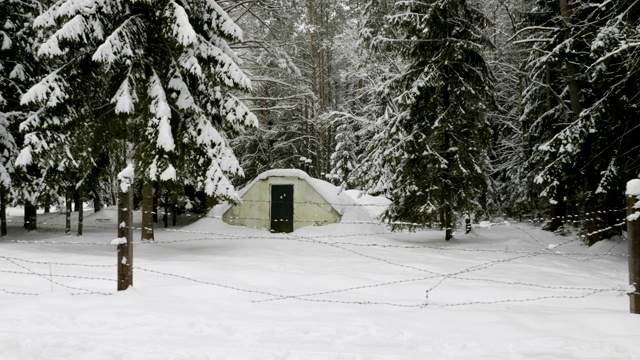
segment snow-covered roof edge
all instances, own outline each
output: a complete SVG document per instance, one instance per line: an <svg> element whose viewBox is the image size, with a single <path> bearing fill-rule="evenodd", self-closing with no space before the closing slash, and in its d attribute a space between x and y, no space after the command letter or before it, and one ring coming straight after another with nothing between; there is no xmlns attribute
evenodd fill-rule
<svg viewBox="0 0 640 360"><path fill-rule="evenodd" d="M340 188L320 179L313 178L303 171L298 169L273 169L264 172L255 177L250 183L238 191L238 194L241 199L257 182L272 177L296 177L307 182L338 214L343 215L346 207L356 205L356 202ZM223 209L220 209L222 214L226 212L231 206L227 204Z"/></svg>

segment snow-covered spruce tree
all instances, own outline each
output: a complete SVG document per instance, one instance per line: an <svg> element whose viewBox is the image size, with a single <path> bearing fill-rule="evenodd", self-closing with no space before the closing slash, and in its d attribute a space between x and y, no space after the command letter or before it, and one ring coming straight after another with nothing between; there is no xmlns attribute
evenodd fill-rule
<svg viewBox="0 0 640 360"><path fill-rule="evenodd" d="M601 1L601 6L591 6L586 2L579 10L580 16L597 25L597 31L590 32L589 42L591 61L586 73L590 76L590 101L586 106L575 129L570 127L566 130L589 135L587 148L591 154L577 155L574 159L580 159L582 166L592 171L593 179L588 189L593 195L596 208L603 212L603 217L614 215L609 221L609 225L616 223L620 213L611 213L611 209L620 209L624 201L623 195L626 182L637 176L640 164L636 139L640 138L640 128L637 124L640 111L640 1L621 0L614 2Z"/></svg>
<svg viewBox="0 0 640 360"><path fill-rule="evenodd" d="M377 21L385 12L386 7L371 9L375 4L368 3L364 7L367 21L352 21L338 39L341 49L340 55L340 74L342 85L339 96L346 100L340 105L340 111L333 111L328 114L335 129L335 146L331 155L331 168L330 177L340 182L344 187L351 188L356 187L366 189L377 194L385 192L388 178L386 175L384 162L373 160L376 150L386 147L379 142L372 139L385 129L385 113L394 112L386 106L393 106L391 98L393 93L390 80L395 74L394 69L403 62L399 57L387 54L377 54L360 45L362 37L370 38L374 27L381 26ZM373 10L378 10L375 15L368 12Z"/></svg>
<svg viewBox="0 0 640 360"><path fill-rule="evenodd" d="M346 180L349 183L364 190L368 193L378 195L391 196L392 182L393 175L404 155L402 147L398 145L404 140L405 132L398 123L401 112L394 100L399 92L397 78L406 68L405 61L394 54L384 54L374 53L367 50L363 52L366 59L362 65L360 86L354 91L349 110L352 115L352 123L357 141L356 147L353 151L356 155L355 167Z"/></svg>
<svg viewBox="0 0 640 360"><path fill-rule="evenodd" d="M395 123L405 135L395 146L403 153L392 179L392 204L386 213L387 220L427 224L438 214L444 223L446 241L452 237L452 211L467 212L480 208L479 200L487 188L488 175L486 171L490 126L485 117L487 110L494 104L491 74L483 55L484 48L491 43L484 33L485 19L483 14L463 0L429 0L420 2L410 1L397 1L393 12L386 16L390 29L372 39L372 44L382 50L399 53L409 62L406 70L398 75L397 83L402 92L395 100L399 109ZM387 34L395 34L398 38L389 38Z"/></svg>
<svg viewBox="0 0 640 360"><path fill-rule="evenodd" d="M344 188L350 189L349 177L356 166L356 152L358 141L355 134L356 122L352 115L345 113L335 113L333 122L337 123L335 139L336 143L335 149L330 158L331 166L331 171L328 175L328 180L333 181L334 179Z"/></svg>
<svg viewBox="0 0 640 360"><path fill-rule="evenodd" d="M32 201L38 193L25 180L30 174L15 168L15 162L18 152L18 147L22 140L18 132L18 122L24 115L24 109L20 104L20 96L34 83L37 70L39 65L34 55L34 33L29 24L38 13L42 5L40 1L28 0L21 1L5 0L0 2L0 156L0 236L6 235L6 207L9 201L25 205L25 227L30 230L34 230L36 226L36 210Z"/></svg>
<svg viewBox="0 0 640 360"><path fill-rule="evenodd" d="M306 101L312 94L296 61L301 56L299 53L302 41L296 37L296 21L305 14L305 8L285 0L276 0L267 2L245 3L235 8L232 15L239 18L238 22L251 40L243 54L244 68L254 85L251 97L244 97L261 121L258 128L250 129L232 140L232 145L247 175L245 180L249 181L261 172L274 168L297 168L300 156L307 156L307 149L311 136L306 132L307 120L302 113Z"/></svg>
<svg viewBox="0 0 640 360"><path fill-rule="evenodd" d="M525 182L534 193L547 200L550 220L546 228L553 232L561 226L563 217L566 213L567 202L574 195L567 193L577 188L570 185L574 180L571 163L564 158L558 157L558 153L574 149L572 144L556 148L559 152L545 144L557 135L563 124L570 123L580 111L572 112L568 78L568 69L566 65L569 59L578 53L571 34L572 26L562 18L559 3L540 0L536 0L529 6L519 42L530 44L529 55L525 62L527 77L522 99L523 112L519 126L532 148L523 165L529 175Z"/></svg>
<svg viewBox="0 0 640 360"><path fill-rule="evenodd" d="M558 8L544 8L539 4L539 9L546 9L548 13L562 14L562 21L558 27L549 29L543 38L558 40L540 44L550 51L544 56L534 55L534 65L538 62L561 61L561 77L545 76L557 90L553 92L557 109L554 130L545 137L537 137L538 145L535 152L539 165L536 181L545 187L546 194L564 195L555 201L560 203L564 200L570 203L570 210L578 210L587 216L582 223L584 232L591 233L596 229L612 225L620 214L610 210L622 208L623 200L623 187L627 179L636 176L638 161L633 152L636 146L630 139L637 137L639 133L634 121L639 104L638 93L639 50L638 45L640 3L636 1L580 1L568 3L563 1ZM591 236L587 238L589 246L599 240L599 236ZM552 225L560 223L558 217L562 212L554 214ZM608 225L597 224L604 219ZM592 216L596 211L604 215Z"/></svg>
<svg viewBox="0 0 640 360"><path fill-rule="evenodd" d="M67 114L74 110L73 103L81 92L89 92L103 99L112 111L111 116L93 117L85 121L108 122L124 131L132 148L129 159L144 182L169 181L190 184L216 198L234 200L237 196L229 178L243 173L228 143L228 138L245 128L256 124L256 118L230 90L249 90L252 85L239 66L240 60L230 46L231 42L243 41L242 31L214 0L161 0L92 1L64 0L56 3L35 20L35 27L50 34L39 50L39 54L64 59L63 63L21 98L24 103L38 103L44 110L63 102ZM22 125L31 140L22 150L25 156L41 156L46 152L40 136L47 128L50 118L38 118ZM87 59L101 66L92 73L106 83L104 87L94 88L72 81L68 74L78 70ZM78 116L67 116L69 128L77 127L83 119ZM68 137L71 132L63 130L53 136ZM148 230L154 224L146 222L143 227Z"/></svg>
<svg viewBox="0 0 640 360"><path fill-rule="evenodd" d="M488 211L517 218L529 212L538 196L530 191L524 182L527 170L523 163L531 146L527 141L526 135L518 125L522 113L521 98L525 76L522 65L526 56L526 44L514 44L514 37L521 28L522 22L523 4L522 0L487 0L477 2L491 22L489 28L494 48L487 53L490 67L495 77L495 94L497 106L487 114L494 130L491 147L493 150L491 154L492 166L492 197L488 198Z"/></svg>
<svg viewBox="0 0 640 360"><path fill-rule="evenodd" d="M253 97L249 98L261 120L261 129L245 134L233 142L246 170L253 173L274 167L297 166L299 157L312 158L314 176L330 172L330 157L335 147L335 133L337 124L333 122L332 111L341 110L348 97L344 96L344 91L354 80L344 74L355 69L352 50L355 46L359 3L346 0L306 0L302 1L274 0L266 2L250 2L238 4L233 13L243 15L239 21L252 38L251 47L243 56L246 61L247 74L257 83Z"/></svg>
<svg viewBox="0 0 640 360"><path fill-rule="evenodd" d="M528 15L528 27L520 32L527 36L517 42L533 44L527 64L529 79L523 98L522 130L534 145L525 165L533 176L526 182L550 201L551 219L547 227L553 231L560 226L566 213L583 213L583 231L587 233L615 223L614 219L621 214L609 211L623 205L622 190L627 177L637 176L637 160L631 153L635 146L629 140L638 134L633 122L638 106L637 88L638 78L638 48L637 44L639 3L635 1L563 1L557 2L535 1ZM606 226L597 222L610 215ZM588 244L598 241L598 236L588 238ZM605 215L595 217L596 211Z"/></svg>
<svg viewBox="0 0 640 360"><path fill-rule="evenodd" d="M356 167L346 180L370 194L381 195L391 197L392 181L395 172L405 153L400 145L405 137L405 131L398 123L402 111L395 100L402 90L399 78L407 71L407 62L396 52L376 51L373 40L381 37L392 36L385 17L393 10L393 0L370 0L364 6L364 20L359 33L361 50L358 71L349 75L356 80L356 87L352 90L351 99L348 103L348 112L358 119L356 129L357 147L355 151L357 155Z"/></svg>

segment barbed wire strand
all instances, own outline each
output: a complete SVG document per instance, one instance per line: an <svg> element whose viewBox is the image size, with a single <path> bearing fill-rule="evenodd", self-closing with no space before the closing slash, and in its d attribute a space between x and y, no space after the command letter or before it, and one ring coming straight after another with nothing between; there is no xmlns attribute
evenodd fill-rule
<svg viewBox="0 0 640 360"><path fill-rule="evenodd" d="M47 278L47 276L42 274L37 273L29 268L20 264L13 260L5 257L0 256L0 257L13 264L17 266L38 277L40 277L53 284L72 290L80 291L80 293L74 293L79 295L84 293L88 294L107 295L111 295L111 293L107 293L95 291L83 288L76 287L64 284L54 280L51 278Z"/></svg>

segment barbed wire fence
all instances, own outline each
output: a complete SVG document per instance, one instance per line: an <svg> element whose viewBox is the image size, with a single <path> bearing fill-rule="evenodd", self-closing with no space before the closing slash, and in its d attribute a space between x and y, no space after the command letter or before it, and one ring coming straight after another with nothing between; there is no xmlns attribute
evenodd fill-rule
<svg viewBox="0 0 640 360"><path fill-rule="evenodd" d="M132 242L137 246L153 246L159 244L174 244L177 252L182 244L241 240L260 241L286 241L330 247L367 261L401 269L405 272L416 272L424 276L404 277L392 280L312 292L297 293L289 289L279 291L267 291L240 284L230 284L202 279L187 275L158 270L149 265L133 267L139 273L197 283L206 286L213 286L233 291L258 295L266 298L253 300L257 303L291 300L321 303L333 303L353 305L380 305L409 308L421 308L431 306L448 307L532 302L550 299L579 299L603 293L629 294L628 286L616 285L608 287L583 287L543 284L514 280L490 279L472 275L482 270L541 256L557 256L579 261L592 261L608 257L624 257L628 255L611 252L625 239L621 237L607 250L599 253L581 252L561 252L562 246L579 241L586 236L617 229L625 225L624 219L617 223L588 233L568 237L558 244L546 244L531 233L532 226L528 228L520 223L496 224L492 226L507 226L521 231L524 236L521 240L528 241L537 248L529 250L488 249L465 247L450 242L441 246L425 245L407 245L390 239L388 231L361 233L304 235L294 234L273 234L247 235L232 233L193 231L175 228L165 229L168 234L198 236L185 238L172 238L150 242L140 241ZM117 281L114 270L118 264L106 264L78 263L30 260L13 256L0 256L2 261L14 269L0 269L2 273L12 276L32 276L48 282L53 290L54 286L64 289L74 295L110 295L115 292L108 290ZM374 255L364 250L377 247L386 251L415 250L462 252L485 254L500 254L505 256L469 266L455 271L443 272L390 260L382 256ZM438 298L444 284L455 280L460 281L494 284L504 286L542 289L554 293L528 297L487 300L446 301ZM363 299L355 300L340 298L335 296L351 296L356 291L370 289L381 289L408 283L432 283L424 288L423 298L410 303L406 298L404 302L382 301L375 299ZM12 243L20 245L33 244L56 246L85 246L114 247L110 242L94 241L26 240L16 239L0 243ZM38 296L40 292L16 291L5 286L0 288L3 294L18 296ZM100 224L94 226L84 223L87 229L116 231L115 225ZM563 216L570 225L582 220L580 214ZM87 286L68 285L64 280L79 280L92 284ZM347 221L342 224L369 224L384 225L377 221ZM77 269L100 269L98 274L81 275ZM533 224L551 220L536 218L528 222ZM61 224L43 224L55 229L65 227ZM72 273L60 273L58 268L70 268ZM354 204L348 206L373 206L379 204ZM109 271L113 277L102 276ZM592 212L581 215L593 217ZM215 216L201 216L203 217L221 219Z"/></svg>

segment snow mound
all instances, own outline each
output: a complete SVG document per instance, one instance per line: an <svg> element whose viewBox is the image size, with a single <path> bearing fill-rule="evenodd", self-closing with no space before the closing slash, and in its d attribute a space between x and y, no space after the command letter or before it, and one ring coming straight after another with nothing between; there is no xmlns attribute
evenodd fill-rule
<svg viewBox="0 0 640 360"><path fill-rule="evenodd" d="M375 196L369 195L360 190L355 190L345 190L344 192L348 195L361 206L363 207L371 214L372 218L377 219L384 213L391 203L390 200L382 196Z"/></svg>

